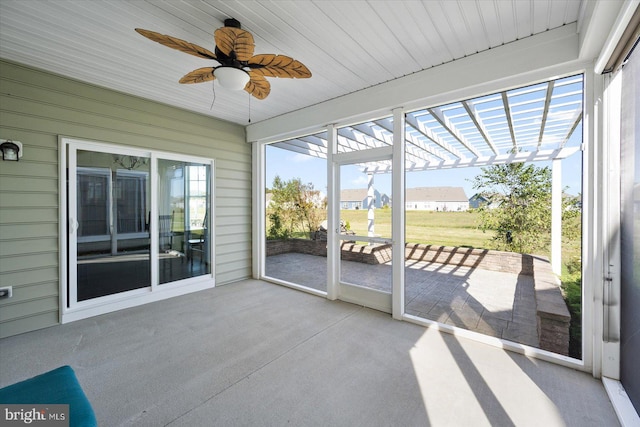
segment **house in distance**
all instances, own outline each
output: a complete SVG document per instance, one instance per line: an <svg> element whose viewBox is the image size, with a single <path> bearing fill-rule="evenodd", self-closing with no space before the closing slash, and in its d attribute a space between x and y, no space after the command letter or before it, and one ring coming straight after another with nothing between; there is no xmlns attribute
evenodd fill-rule
<svg viewBox="0 0 640 427"><path fill-rule="evenodd" d="M465 211L469 209L469 201L462 187L456 187L444 186L442 187L418 187L406 189L405 202L406 210L452 211Z"/></svg>

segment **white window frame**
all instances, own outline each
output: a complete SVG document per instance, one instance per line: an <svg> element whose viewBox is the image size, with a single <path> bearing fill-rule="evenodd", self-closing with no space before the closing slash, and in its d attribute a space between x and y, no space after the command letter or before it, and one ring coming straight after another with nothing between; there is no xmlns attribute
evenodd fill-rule
<svg viewBox="0 0 640 427"><path fill-rule="evenodd" d="M215 287L215 235L214 231L215 205L215 161L212 159L159 151L150 149L136 149L124 146L105 143L97 141L59 136L59 177L59 204L60 208L59 233L59 264L60 304L59 317L60 323L66 323L148 303ZM74 286L67 286L71 277L69 265L75 262L75 256L68 249L70 233L75 233L75 219L70 219L67 204L68 193L66 184L67 170L76 169L75 156L76 150L84 150L138 156L148 156L150 160L151 192L149 193L151 217L158 218L157 197L158 188L157 169L158 159L165 159L209 165L211 169L210 178L210 202L207 228L212 231L210 235L210 250L208 254L211 273L159 285L158 268L158 250L151 250L151 283L148 287L78 302ZM149 230L151 248L158 248L158 221L152 221ZM67 160L67 152L71 153Z"/></svg>

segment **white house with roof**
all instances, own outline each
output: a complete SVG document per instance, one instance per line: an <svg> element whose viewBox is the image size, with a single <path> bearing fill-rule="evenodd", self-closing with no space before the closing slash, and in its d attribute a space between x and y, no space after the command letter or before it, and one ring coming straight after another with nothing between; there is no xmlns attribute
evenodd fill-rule
<svg viewBox="0 0 640 427"><path fill-rule="evenodd" d="M469 209L469 201L462 187L453 187L446 186L442 187L426 187L406 188L405 205L407 210L453 211L465 211Z"/></svg>
<svg viewBox="0 0 640 427"><path fill-rule="evenodd" d="M368 189L346 189L341 191L340 196L340 209L369 209L368 193ZM391 200L388 195L381 193L376 189L374 189L373 206L375 208L381 208L384 206L390 206Z"/></svg>

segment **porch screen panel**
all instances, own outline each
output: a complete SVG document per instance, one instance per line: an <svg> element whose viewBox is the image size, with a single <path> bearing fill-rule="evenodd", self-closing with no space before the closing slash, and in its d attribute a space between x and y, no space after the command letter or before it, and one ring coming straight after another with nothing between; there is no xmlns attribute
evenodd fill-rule
<svg viewBox="0 0 640 427"><path fill-rule="evenodd" d="M621 268L621 381L637 411L640 412L640 381L638 359L640 352L640 110L639 106L640 96L640 53L634 52L622 70L621 133Z"/></svg>
<svg viewBox="0 0 640 427"><path fill-rule="evenodd" d="M269 145L265 147L265 214L264 276L279 282L285 282L290 286L312 291L327 292L327 203L326 192L327 184L326 137L325 132L292 139Z"/></svg>

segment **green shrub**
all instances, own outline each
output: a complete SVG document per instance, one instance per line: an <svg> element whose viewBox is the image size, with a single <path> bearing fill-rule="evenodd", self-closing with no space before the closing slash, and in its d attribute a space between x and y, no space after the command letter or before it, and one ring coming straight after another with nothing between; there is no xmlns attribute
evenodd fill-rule
<svg viewBox="0 0 640 427"><path fill-rule="evenodd" d="M581 330L581 326L582 316L581 318L582 296L580 270L578 266L578 273L564 275L562 278L562 289L566 304L571 315L570 332L569 355L574 358L581 359L582 343ZM575 266L570 267L568 262L566 270L573 270Z"/></svg>

